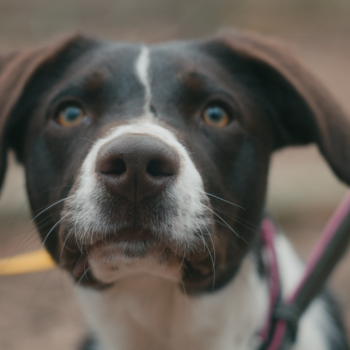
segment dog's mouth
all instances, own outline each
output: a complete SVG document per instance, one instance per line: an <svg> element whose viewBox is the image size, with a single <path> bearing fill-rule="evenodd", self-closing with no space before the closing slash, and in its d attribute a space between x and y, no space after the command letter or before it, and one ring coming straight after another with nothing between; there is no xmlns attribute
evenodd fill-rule
<svg viewBox="0 0 350 350"><path fill-rule="evenodd" d="M183 246L172 242L168 239L161 239L151 232L138 229L127 229L117 233L101 235L98 239L80 245L76 242L66 242L62 249L61 265L68 269L79 285L87 285L95 287L104 287L127 275L138 273L160 274L164 277L179 281L188 275L193 279L209 279L214 270L212 254L208 249L188 250Z"/></svg>
<svg viewBox="0 0 350 350"><path fill-rule="evenodd" d="M115 234L106 236L84 245L84 248L79 250L80 257L73 263L69 266L71 270L72 274L75 279L79 279L86 271L90 267L91 261L107 264L112 263L120 259L144 258L152 252L156 245L156 241L149 232L133 230L126 230Z"/></svg>

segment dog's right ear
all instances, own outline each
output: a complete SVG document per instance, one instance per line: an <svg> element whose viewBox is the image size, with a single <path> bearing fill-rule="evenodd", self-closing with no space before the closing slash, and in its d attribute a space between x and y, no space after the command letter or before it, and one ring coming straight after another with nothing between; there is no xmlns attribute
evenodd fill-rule
<svg viewBox="0 0 350 350"><path fill-rule="evenodd" d="M13 52L6 55L0 56L0 190L2 186L6 169L8 148L12 147L16 148L16 143L21 142L22 131L26 124L26 119L30 114L30 106L38 96L40 89L37 85L40 77L40 82L48 80L54 76L59 76L67 65L78 57L84 52L96 44L95 40L86 38L80 35L71 35L52 44L33 49Z"/></svg>
<svg viewBox="0 0 350 350"><path fill-rule="evenodd" d="M273 138L273 150L292 145L304 145L310 143L315 143L323 156L339 179L350 185L350 121L347 115L319 81L282 46L255 34L233 31L227 31L205 43L207 52L209 52L231 69L236 75L239 70L243 71L251 92L259 105L260 109L265 111L271 122Z"/></svg>

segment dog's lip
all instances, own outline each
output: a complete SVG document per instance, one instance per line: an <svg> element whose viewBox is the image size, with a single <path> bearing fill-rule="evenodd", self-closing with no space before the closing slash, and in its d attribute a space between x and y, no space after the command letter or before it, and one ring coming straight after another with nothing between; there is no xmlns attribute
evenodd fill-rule
<svg viewBox="0 0 350 350"><path fill-rule="evenodd" d="M136 229L127 229L114 234L110 234L100 238L93 242L85 246L84 252L78 251L79 257L75 258L72 262L66 265L71 271L74 278L78 280L90 267L89 259L90 261L91 256L103 256L106 250L113 249L113 253L117 255L123 253L118 250L118 244L124 243L128 243L130 244L140 242L155 243L156 241L154 235L149 231L140 230Z"/></svg>
<svg viewBox="0 0 350 350"><path fill-rule="evenodd" d="M211 263L211 261L209 265L206 260L209 260L206 258L199 261L187 261L187 264L191 266L191 268L195 270L200 273L203 277L205 277L209 276L213 272L214 268Z"/></svg>
<svg viewBox="0 0 350 350"><path fill-rule="evenodd" d="M87 246L83 254L79 255L70 266L71 273L76 280L80 280L85 273L89 270L92 257L95 261L103 261L104 257L108 255L123 255L123 250L119 248L119 244L129 243L131 248L134 243L147 243L150 247L148 253L152 253L156 254L164 251L165 241L163 246L161 240L157 240L155 236L152 232L138 229L129 229L114 233L98 239ZM194 273L198 273L203 277L209 277L213 272L214 268L209 254L205 254L197 257L188 257L184 258L179 255L178 259L183 261L187 267Z"/></svg>
<svg viewBox="0 0 350 350"><path fill-rule="evenodd" d="M125 248L130 252L134 252L136 255L138 254L137 249L138 246L144 246L144 254L147 255L157 248L156 247L162 246L161 241L157 240L152 232L147 231L130 229L128 230L122 231L116 234L108 235L107 237L100 239L91 245L88 249L88 253L90 258L92 258L96 261L102 261L105 257L113 255L115 256L126 255Z"/></svg>
<svg viewBox="0 0 350 350"><path fill-rule="evenodd" d="M120 231L116 233L110 234L103 237L94 242L88 249L89 251L100 248L106 246L110 244L114 244L124 242L130 243L144 241L155 241L155 236L152 232L143 230L135 229L125 229L127 230Z"/></svg>

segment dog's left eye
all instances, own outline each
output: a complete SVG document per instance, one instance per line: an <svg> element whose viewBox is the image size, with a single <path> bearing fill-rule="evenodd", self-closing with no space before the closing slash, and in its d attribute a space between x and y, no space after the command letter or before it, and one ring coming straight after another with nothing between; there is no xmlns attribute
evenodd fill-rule
<svg viewBox="0 0 350 350"><path fill-rule="evenodd" d="M80 108L76 106L67 106L59 112L57 119L57 122L61 125L65 127L71 127L79 125L82 121L85 116L85 112Z"/></svg>
<svg viewBox="0 0 350 350"><path fill-rule="evenodd" d="M205 123L211 126L216 127L223 127L227 125L230 121L230 116L229 118L228 114L222 107L218 106L211 106L206 108L202 116Z"/></svg>

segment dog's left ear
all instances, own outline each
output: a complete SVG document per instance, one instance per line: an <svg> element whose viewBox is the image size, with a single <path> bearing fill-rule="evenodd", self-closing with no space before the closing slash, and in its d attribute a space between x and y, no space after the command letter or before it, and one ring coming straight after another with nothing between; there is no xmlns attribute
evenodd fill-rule
<svg viewBox="0 0 350 350"><path fill-rule="evenodd" d="M340 107L317 79L300 64L283 46L269 41L257 35L253 35L240 32L229 31L221 34L209 43L211 52L216 51L219 57L228 64L230 56L235 63L233 68L237 71L240 66L247 74L252 75L254 80L252 88L260 100L262 108L268 111L274 128L274 145L276 149L289 145L299 145L313 142L317 144L321 152L339 178L350 185L350 121Z"/></svg>
<svg viewBox="0 0 350 350"><path fill-rule="evenodd" d="M39 95L48 88L47 82L54 77L57 77L64 72L64 67L95 43L94 39L88 39L80 35L71 35L52 44L33 49L13 52L0 57L0 190L3 182L6 168L7 158L7 152L10 147L16 148L16 144L20 143L24 135L23 130L27 123L31 108L36 101Z"/></svg>

